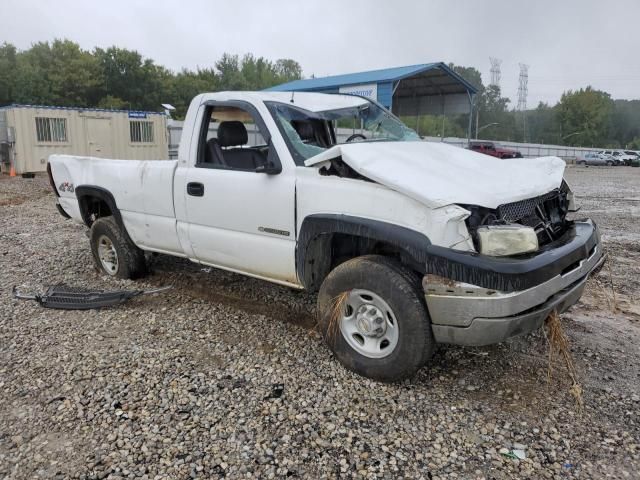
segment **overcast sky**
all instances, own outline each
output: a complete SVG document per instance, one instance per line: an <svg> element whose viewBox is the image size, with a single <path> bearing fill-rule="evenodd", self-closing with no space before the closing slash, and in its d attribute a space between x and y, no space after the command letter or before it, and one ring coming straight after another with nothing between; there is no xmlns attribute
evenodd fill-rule
<svg viewBox="0 0 640 480"><path fill-rule="evenodd" d="M135 50L174 70L210 66L225 52L242 54L248 52L271 59L292 58L301 63L305 76L322 76L372 69L441 61L475 67L481 71L484 83L489 83L490 56L502 59L502 91L516 104L520 62L530 65L528 106L535 106L539 101L556 102L563 91L590 85L608 92L615 98L640 98L640 0L634 0L423 0L318 1L174 0L110 0L106 1L42 0L0 0L0 42L7 41L24 50L37 41L69 38L87 49L115 45Z"/></svg>

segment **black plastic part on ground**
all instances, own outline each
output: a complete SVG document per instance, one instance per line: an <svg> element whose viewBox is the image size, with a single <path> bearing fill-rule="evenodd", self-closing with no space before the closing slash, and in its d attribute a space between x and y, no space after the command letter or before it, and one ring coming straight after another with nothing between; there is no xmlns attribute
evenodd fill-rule
<svg viewBox="0 0 640 480"><path fill-rule="evenodd" d="M15 287L13 291L16 298L31 300L35 300L43 307L48 308L70 310L80 310L93 309L113 306L121 304L137 296L147 293L154 293L141 290L128 290L106 291L91 290L61 284L48 287L44 294L25 295L18 292Z"/></svg>

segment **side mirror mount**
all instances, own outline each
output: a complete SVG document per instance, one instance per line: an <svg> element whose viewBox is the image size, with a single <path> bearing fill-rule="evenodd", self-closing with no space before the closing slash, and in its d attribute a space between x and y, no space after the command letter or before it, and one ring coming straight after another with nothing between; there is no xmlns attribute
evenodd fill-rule
<svg viewBox="0 0 640 480"><path fill-rule="evenodd" d="M264 173L268 175L275 175L281 173L282 169L281 163L270 139L269 138L268 145L268 149L267 158L264 164L256 167L255 171L258 173Z"/></svg>
<svg viewBox="0 0 640 480"><path fill-rule="evenodd" d="M280 165L276 165L274 162L268 161L263 165L259 165L261 166L256 167L255 171L258 173L264 173L268 175L273 175L281 173L282 169Z"/></svg>

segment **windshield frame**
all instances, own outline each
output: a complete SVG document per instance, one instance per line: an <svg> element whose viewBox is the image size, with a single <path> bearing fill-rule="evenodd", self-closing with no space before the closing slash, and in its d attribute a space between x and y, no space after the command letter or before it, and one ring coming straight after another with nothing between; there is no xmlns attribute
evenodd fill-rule
<svg viewBox="0 0 640 480"><path fill-rule="evenodd" d="M361 108L369 104L376 106L386 117L395 121L415 135L415 141L419 141L420 138L416 131L409 127L389 110L375 100L358 95L349 95L364 100L361 104L348 107L339 108L316 111L308 110L298 106L293 103L288 103L280 101L263 101L272 117L294 161L297 166L304 166L306 161L314 156L306 157L296 149L278 117L277 109L281 106L297 111L301 114L313 119L318 119L330 124L341 117L332 118L327 118L329 113L333 113L346 112ZM331 134L329 135L333 143L330 147L325 148L324 151L339 145L345 145L347 142L337 143L337 128L330 126ZM414 140L405 140L385 138L370 138L359 143L410 141Z"/></svg>

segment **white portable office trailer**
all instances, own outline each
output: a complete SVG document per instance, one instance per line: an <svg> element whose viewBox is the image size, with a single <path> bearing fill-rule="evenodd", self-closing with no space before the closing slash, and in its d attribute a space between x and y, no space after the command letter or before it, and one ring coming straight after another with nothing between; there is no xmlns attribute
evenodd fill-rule
<svg viewBox="0 0 640 480"><path fill-rule="evenodd" d="M52 154L66 154L107 158L130 159L168 159L167 118L165 113L154 112L22 105L11 105L0 109L0 163L3 172L27 175L45 171L48 156Z"/></svg>

